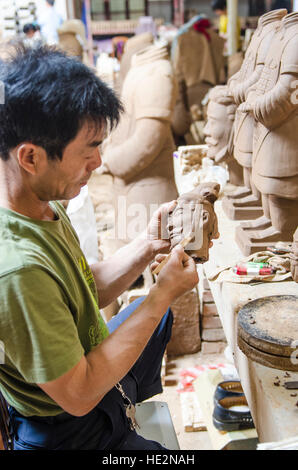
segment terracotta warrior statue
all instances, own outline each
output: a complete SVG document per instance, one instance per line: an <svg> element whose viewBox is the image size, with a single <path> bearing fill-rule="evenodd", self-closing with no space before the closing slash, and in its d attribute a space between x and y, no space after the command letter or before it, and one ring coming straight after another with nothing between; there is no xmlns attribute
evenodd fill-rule
<svg viewBox="0 0 298 470"><path fill-rule="evenodd" d="M224 210L230 218L237 220L250 219L254 219L262 215L261 195L251 180L253 144L253 135L255 123L253 115L242 111L241 107L237 109L235 117L234 140L234 156L243 169L243 174L244 186L238 189L233 193L227 196L223 204ZM246 100L247 91L256 84L260 77L264 66L266 56L282 19L288 12L284 9L269 12L260 17L258 22L258 26L253 36L245 55L244 61L239 72L234 75L228 82L229 92L238 106Z"/></svg>
<svg viewBox="0 0 298 470"><path fill-rule="evenodd" d="M236 106L233 100L228 93L228 87L219 85L213 88L210 93L207 111L207 122L204 131L206 137L205 141L208 146L207 157L214 159L216 163L225 162L228 164L230 182L238 186L243 184L242 173L242 169L235 159L233 157L233 130Z"/></svg>
<svg viewBox="0 0 298 470"><path fill-rule="evenodd" d="M287 15L283 18L280 30L275 36L267 55L260 79L257 83L254 90L249 92L247 100L243 105L244 111L250 111L257 122L254 137L252 176L253 182L262 195L262 205L265 218L262 219L262 223L267 220L267 228L257 228L248 231L238 227L236 233L236 239L243 252L248 253L264 249L270 243L276 241L291 241L295 230L298 224L298 160L297 156L298 138L298 96L296 91L298 82L298 12Z"/></svg>
<svg viewBox="0 0 298 470"><path fill-rule="evenodd" d="M174 143L171 128L171 120L176 98L176 85L166 47L151 45L134 55L132 59L132 65L126 77L123 87L121 96L125 111L117 128L111 134L104 144L102 153L105 171L113 175L113 187L116 227L116 238L122 238L122 243L127 243L133 236L124 237L123 230L127 232L129 224L133 224L137 210L143 211L143 216L145 227L150 218L152 210L156 210L159 205L177 198L177 192L174 176L173 157Z"/></svg>
<svg viewBox="0 0 298 470"><path fill-rule="evenodd" d="M298 282L298 226L294 234L293 241L291 257L291 271L293 279L296 282Z"/></svg>
<svg viewBox="0 0 298 470"><path fill-rule="evenodd" d="M169 216L168 221L168 231L171 242L171 249L175 246L191 233L195 237L185 248L186 253L193 258L196 263L203 263L209 260L209 246L212 239L219 237L218 230L217 217L214 208L214 203L218 197L220 185L216 183L211 183L207 182L200 185L193 190L180 196L177 201L177 205L173 211Z"/></svg>
<svg viewBox="0 0 298 470"><path fill-rule="evenodd" d="M210 88L220 83L220 78L223 65L223 55L224 41L211 27L209 20L202 18L198 15L182 26L173 42L172 47L171 58L179 89L179 94L173 118L173 128L176 133L181 136L186 133L191 123L191 115L190 111L193 105L201 106L201 102L204 97Z"/></svg>

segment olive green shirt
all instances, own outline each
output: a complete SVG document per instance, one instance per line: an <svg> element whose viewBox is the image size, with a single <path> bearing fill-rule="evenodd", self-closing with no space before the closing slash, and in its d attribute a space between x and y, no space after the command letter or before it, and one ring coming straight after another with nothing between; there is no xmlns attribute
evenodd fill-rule
<svg viewBox="0 0 298 470"><path fill-rule="evenodd" d="M7 209L0 208L0 340L5 353L0 365L0 389L7 402L23 415L51 416L61 413L62 409L35 384L55 380L73 367L95 346L108 336L108 329L99 311L96 286L89 266L80 248L79 241L61 204L55 202L50 204L57 217L55 221L44 221L32 219Z"/></svg>

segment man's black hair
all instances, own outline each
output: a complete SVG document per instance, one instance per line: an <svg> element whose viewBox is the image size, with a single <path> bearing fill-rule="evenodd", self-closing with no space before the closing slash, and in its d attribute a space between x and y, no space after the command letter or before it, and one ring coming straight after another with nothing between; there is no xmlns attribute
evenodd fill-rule
<svg viewBox="0 0 298 470"><path fill-rule="evenodd" d="M214 0L211 2L211 6L212 10L224 10L228 7L227 6L226 0Z"/></svg>
<svg viewBox="0 0 298 470"><path fill-rule="evenodd" d="M55 2L55 0L46 0L46 1L49 5L54 6Z"/></svg>
<svg viewBox="0 0 298 470"><path fill-rule="evenodd" d="M274 1L273 1L271 6L271 10L278 9L282 9L284 8L288 10L288 12L289 14L292 10L292 4L290 0L276 0Z"/></svg>
<svg viewBox="0 0 298 470"><path fill-rule="evenodd" d="M45 149L49 159L62 159L62 155L65 148L76 136L84 124L88 123L96 129L100 128L104 125L111 129L118 124L123 107L115 93L103 82L98 78L92 70L74 58L69 57L62 52L48 46L33 48L17 45L11 58L0 64L0 79L5 85L5 95L4 104L0 104L0 158L8 160L10 150L23 142L30 142Z"/></svg>

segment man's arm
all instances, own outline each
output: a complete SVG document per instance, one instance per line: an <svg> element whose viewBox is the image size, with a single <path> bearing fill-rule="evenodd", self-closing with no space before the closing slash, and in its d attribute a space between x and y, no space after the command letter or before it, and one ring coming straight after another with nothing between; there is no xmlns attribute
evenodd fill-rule
<svg viewBox="0 0 298 470"><path fill-rule="evenodd" d="M162 239L162 227L166 226L168 213L175 208L176 200L162 205L154 213L146 231L144 234L119 250L112 256L108 259L92 265L91 268L97 288L99 300L99 307L103 308L108 305L131 286L131 285L141 274L158 253L164 253L169 251L170 247L170 243L169 239Z"/></svg>
<svg viewBox="0 0 298 470"><path fill-rule="evenodd" d="M77 365L57 379L43 384L39 384L42 390L46 393L60 406L67 412L76 416L83 416L93 409L96 405L114 385L124 377L139 357L159 323L167 308L174 300L188 290L192 289L199 281L194 261L186 255L181 247L177 245L174 249L168 262L161 271L158 277L157 282L150 290L149 294L145 300L126 321L119 326L112 334L79 361Z"/></svg>
<svg viewBox="0 0 298 470"><path fill-rule="evenodd" d="M139 277L157 253L154 249L150 240L139 238L119 250L112 256L106 260L91 265L91 269L94 277L97 288L99 301L99 307L103 308L110 304L120 295L131 286L134 281ZM164 241L165 248L169 248L169 242Z"/></svg>

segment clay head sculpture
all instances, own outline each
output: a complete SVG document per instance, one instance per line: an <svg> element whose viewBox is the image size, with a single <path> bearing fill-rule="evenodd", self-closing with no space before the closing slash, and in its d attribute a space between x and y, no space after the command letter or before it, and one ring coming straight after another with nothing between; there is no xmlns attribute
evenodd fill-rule
<svg viewBox="0 0 298 470"><path fill-rule="evenodd" d="M234 123L236 108L233 98L229 94L228 86L216 86L211 91L209 97L209 101L207 109L207 122L203 131L206 137L205 141L208 146L207 156L215 160L216 163L225 161L227 163L229 171L229 179L231 183L237 186L241 185L243 182L243 173L242 168L234 158L233 154L234 152L233 142L234 130Z"/></svg>
<svg viewBox="0 0 298 470"><path fill-rule="evenodd" d="M194 239L186 246L185 251L188 255L192 257L196 263L203 263L209 260L209 248L211 240L218 237L218 227L217 218L213 205L218 196L220 188L219 184L215 183L204 183L193 190L180 196L177 200L177 204L175 208L169 216L167 228L172 248L192 233Z"/></svg>
<svg viewBox="0 0 298 470"><path fill-rule="evenodd" d="M225 160L232 155L233 151L231 135L235 117L236 106L232 98L228 94L228 86L216 86L210 91L209 100L207 111L207 123L204 129L204 133L206 137L206 144L208 144L208 150L207 157L214 159L217 163Z"/></svg>

